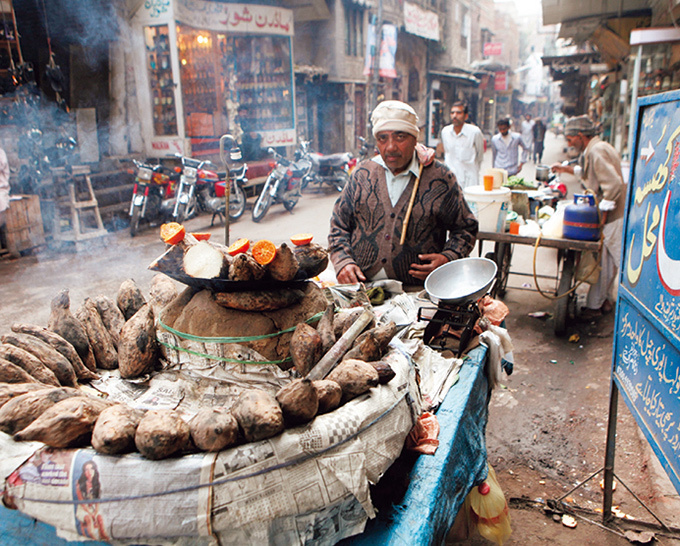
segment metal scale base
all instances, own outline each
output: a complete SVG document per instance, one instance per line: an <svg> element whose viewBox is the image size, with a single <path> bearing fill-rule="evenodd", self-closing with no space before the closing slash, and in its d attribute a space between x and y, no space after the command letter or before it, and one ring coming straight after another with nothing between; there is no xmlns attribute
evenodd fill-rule
<svg viewBox="0 0 680 546"><path fill-rule="evenodd" d="M418 313L418 320L429 322L424 331L423 340L426 345L441 350L446 349L445 342L446 335L442 336L438 345L432 343L441 329L441 325L446 325L455 330L462 330L460 335L457 356L460 357L466 349L474 332L474 327L481 314L476 301L461 305L440 303L437 308L436 312L432 318L424 318L422 314L424 310L432 310L427 308L419 308Z"/></svg>

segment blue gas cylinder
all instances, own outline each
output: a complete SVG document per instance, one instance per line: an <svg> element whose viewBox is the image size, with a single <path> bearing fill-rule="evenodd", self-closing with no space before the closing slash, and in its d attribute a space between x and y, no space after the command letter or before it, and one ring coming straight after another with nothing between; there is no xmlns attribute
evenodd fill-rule
<svg viewBox="0 0 680 546"><path fill-rule="evenodd" d="M600 237L600 220L599 211L595 203L595 197L591 194L576 194L574 197L574 203L567 205L564 210L563 231L563 237L571 239L590 241L597 241Z"/></svg>

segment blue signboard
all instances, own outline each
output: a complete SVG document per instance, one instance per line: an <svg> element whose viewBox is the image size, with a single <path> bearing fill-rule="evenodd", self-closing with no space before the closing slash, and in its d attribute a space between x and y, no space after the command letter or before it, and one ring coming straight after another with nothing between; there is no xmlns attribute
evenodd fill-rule
<svg viewBox="0 0 680 546"><path fill-rule="evenodd" d="M641 98L638 102L636 139L631 149L631 173L623 238L623 250L614 347L613 377L619 390L676 489L680 492L680 99L679 91Z"/></svg>

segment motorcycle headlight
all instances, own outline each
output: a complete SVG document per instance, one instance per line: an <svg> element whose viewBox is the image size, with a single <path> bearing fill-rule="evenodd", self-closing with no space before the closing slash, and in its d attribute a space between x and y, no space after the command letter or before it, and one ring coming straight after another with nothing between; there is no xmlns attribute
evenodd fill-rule
<svg viewBox="0 0 680 546"><path fill-rule="evenodd" d="M152 170L147 168L140 168L138 172L138 177L140 180L147 181L151 180L152 176Z"/></svg>
<svg viewBox="0 0 680 546"><path fill-rule="evenodd" d="M189 194L187 193L182 193L179 197L179 202L183 204L187 204L189 200Z"/></svg>

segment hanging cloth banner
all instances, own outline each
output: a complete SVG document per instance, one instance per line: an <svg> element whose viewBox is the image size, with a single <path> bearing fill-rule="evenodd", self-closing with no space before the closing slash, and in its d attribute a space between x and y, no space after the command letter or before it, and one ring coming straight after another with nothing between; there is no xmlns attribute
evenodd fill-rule
<svg viewBox="0 0 680 546"><path fill-rule="evenodd" d="M379 75L386 78L397 78L395 58L397 46L397 26L389 24L384 24L382 30L382 37L380 49L379 64ZM375 15L369 25L366 46L366 50L365 65L363 75L372 75L373 57L376 47L376 34Z"/></svg>
<svg viewBox="0 0 680 546"><path fill-rule="evenodd" d="M374 13L371 17L368 29L366 44L365 65L363 74L368 76L372 73L373 59L375 54L376 44L376 16Z"/></svg>
<svg viewBox="0 0 680 546"><path fill-rule="evenodd" d="M382 39L380 51L379 75L386 78L397 78L396 67L397 33L397 29L396 25L386 24L383 26Z"/></svg>

